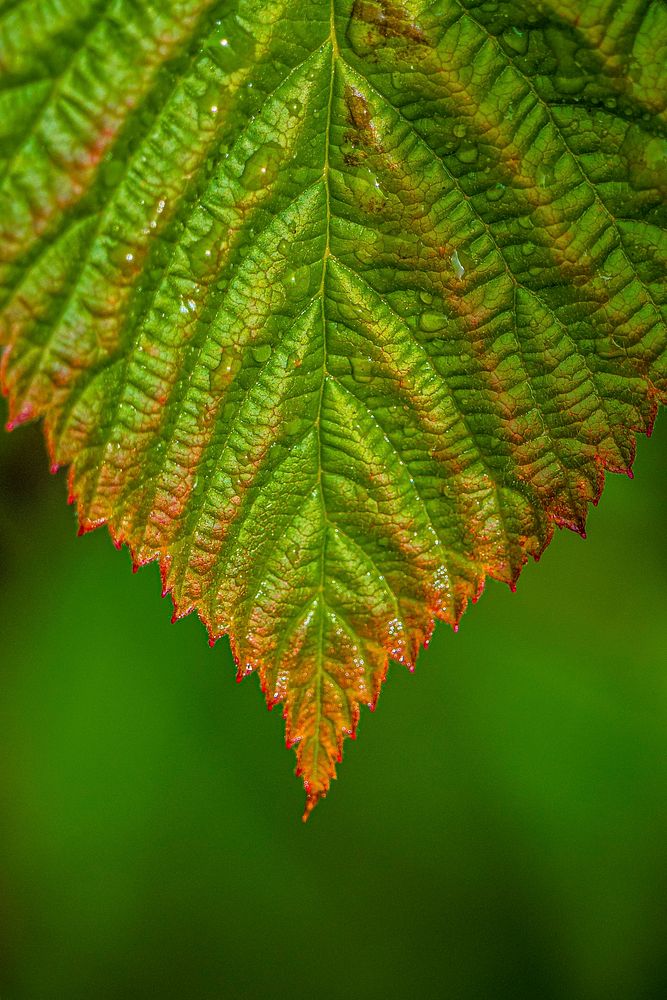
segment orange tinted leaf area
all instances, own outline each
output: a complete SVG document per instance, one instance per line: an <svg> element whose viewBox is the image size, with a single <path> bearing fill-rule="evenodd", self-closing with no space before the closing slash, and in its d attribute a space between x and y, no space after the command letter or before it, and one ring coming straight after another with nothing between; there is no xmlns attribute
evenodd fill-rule
<svg viewBox="0 0 667 1000"><path fill-rule="evenodd" d="M5 0L0 3L0 323L3 388L9 399L9 428L42 417L54 470L65 465L82 532L106 523L116 544L128 544L136 565L157 560L177 618L196 610L214 641L228 634L240 676L257 671L269 706L281 705L307 794L306 816L328 789L346 737L355 735L361 706L375 706L390 660L412 668L437 619L454 626L489 576L514 586L524 562L541 554L558 525L583 533L588 505L598 501L606 470L630 474L636 432L649 432L666 388L667 6L660 0L163 0Z"/></svg>

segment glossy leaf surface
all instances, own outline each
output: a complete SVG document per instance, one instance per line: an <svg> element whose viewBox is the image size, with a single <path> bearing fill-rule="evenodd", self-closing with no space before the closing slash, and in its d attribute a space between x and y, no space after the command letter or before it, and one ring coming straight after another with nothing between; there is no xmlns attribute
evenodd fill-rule
<svg viewBox="0 0 667 1000"><path fill-rule="evenodd" d="M54 466L67 465L83 530L105 523L139 564L158 559L178 616L197 610L215 640L228 632L241 675L258 669L269 704L282 703L311 807L328 788L345 737L356 730L360 704L375 704L390 658L411 666L438 618L455 624L488 575L513 585L528 555L538 556L559 524L583 531L588 503L598 499L605 470L630 472L636 432L649 430L666 387L667 6L661 1L391 0L7 0L0 4L0 313L11 427L43 415Z"/></svg>

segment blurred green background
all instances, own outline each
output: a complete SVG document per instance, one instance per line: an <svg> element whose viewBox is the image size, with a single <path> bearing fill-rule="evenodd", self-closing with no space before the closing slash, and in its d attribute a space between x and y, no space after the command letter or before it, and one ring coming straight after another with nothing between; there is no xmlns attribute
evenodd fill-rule
<svg viewBox="0 0 667 1000"><path fill-rule="evenodd" d="M0 1000L318 998L418 996L422 997L640 1000L667 997L667 736L666 565L667 422L663 417L651 441L640 440L635 482L610 476L601 507L591 512L587 542L563 531L538 565L527 567L516 595L493 583L456 635L441 626L413 676L393 666L375 717L363 714L358 743L348 743L338 782L305 827L299 820L304 797L283 744L281 715L266 713L255 677L238 686L225 642L209 651L202 626L192 617L171 627L155 566L131 575L127 553L117 554L104 530L77 541L63 476L49 477L39 429L30 427L0 439Z"/></svg>

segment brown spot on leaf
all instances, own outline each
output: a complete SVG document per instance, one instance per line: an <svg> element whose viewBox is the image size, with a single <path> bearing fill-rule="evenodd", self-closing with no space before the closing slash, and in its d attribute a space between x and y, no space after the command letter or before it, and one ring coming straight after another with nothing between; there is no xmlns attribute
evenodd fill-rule
<svg viewBox="0 0 667 1000"><path fill-rule="evenodd" d="M361 92L348 84L345 89L345 101L347 109L347 121L350 128L345 134L344 141L352 146L355 150L362 147L377 153L383 153L384 149L378 135L377 129L373 121L367 100ZM348 152L347 156L352 156L358 163L358 158Z"/></svg>
<svg viewBox="0 0 667 1000"><path fill-rule="evenodd" d="M352 22L356 21L370 26L366 42L372 46L375 40L374 35L386 40L396 38L419 45L430 45L423 31L412 19L403 5L389 0L355 0L352 11Z"/></svg>

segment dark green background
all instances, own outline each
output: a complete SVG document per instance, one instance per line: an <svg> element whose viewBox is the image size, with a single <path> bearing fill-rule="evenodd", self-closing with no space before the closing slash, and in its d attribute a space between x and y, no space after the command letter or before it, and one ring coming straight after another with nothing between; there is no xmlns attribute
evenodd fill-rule
<svg viewBox="0 0 667 1000"><path fill-rule="evenodd" d="M588 542L561 532L538 566L527 567L516 595L493 582L456 634L441 626L413 676L393 666L375 717L363 713L358 744L348 743L339 781L305 827L300 822L303 794L283 742L280 713L267 714L254 677L237 686L225 642L209 651L202 626L192 617L172 627L154 566L132 577L127 553L116 554L104 530L78 540L62 474L50 479L38 429L23 429L0 443L0 591L2 626L0 688L0 999L8 1000L288 998L409 997L640 1000L667 996L667 708L665 497L667 493L667 421L662 419L651 442L640 441L635 482L610 476L600 509L591 511Z"/></svg>

